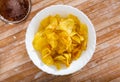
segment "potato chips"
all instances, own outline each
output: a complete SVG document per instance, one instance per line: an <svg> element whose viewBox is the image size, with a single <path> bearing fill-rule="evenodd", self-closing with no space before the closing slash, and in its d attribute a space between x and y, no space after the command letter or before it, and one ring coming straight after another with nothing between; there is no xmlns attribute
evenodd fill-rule
<svg viewBox="0 0 120 82"><path fill-rule="evenodd" d="M42 62L49 66L54 65L55 65L57 69L61 69L61 65L66 65L64 66L69 67L71 62L74 60L78 59L83 51L86 50L88 39L88 32L87 25L79 21L77 17L73 15L69 14L66 18L60 17L60 15L50 16L47 17L41 21L39 29L37 33L35 34L33 42L33 46L36 51L40 52L40 55Z"/></svg>

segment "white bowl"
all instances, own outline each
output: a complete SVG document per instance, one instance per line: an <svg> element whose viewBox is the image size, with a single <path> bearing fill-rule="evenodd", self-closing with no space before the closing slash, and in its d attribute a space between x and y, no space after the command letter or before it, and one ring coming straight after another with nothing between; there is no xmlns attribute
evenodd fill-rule
<svg viewBox="0 0 120 82"><path fill-rule="evenodd" d="M91 22L87 16L81 11L73 7L65 5L55 5L48 7L44 9L37 13L37 15L33 18L28 27L26 34L26 40L25 38L26 47L28 54L30 58L37 67L43 71L49 73L49 74L58 75L65 75L73 73L79 70L87 64L90 60L95 50L96 42L96 35L93 24ZM56 68L52 66L50 67L44 64L41 60L38 55L38 53L33 47L32 43L34 36L37 31L39 27L39 25L41 21L41 20L50 15L55 15L58 14L64 17L68 15L68 14L72 14L78 17L78 19L87 24L88 28L88 42L86 51L83 52L80 58L79 58L71 63L70 67L61 69L62 70L57 70Z"/></svg>

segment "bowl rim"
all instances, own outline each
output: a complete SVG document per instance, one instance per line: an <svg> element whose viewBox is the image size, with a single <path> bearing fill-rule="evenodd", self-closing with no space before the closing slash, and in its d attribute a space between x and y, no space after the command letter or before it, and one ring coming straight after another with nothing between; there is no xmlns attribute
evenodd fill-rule
<svg viewBox="0 0 120 82"><path fill-rule="evenodd" d="M26 45L27 52L30 58L35 65L40 69L45 72L49 74L58 75L66 75L71 74L75 72L76 72L82 68L89 62L93 55L95 51L96 45L96 33L93 25L89 18L85 15L87 14L85 14L80 10L74 7L66 5L54 5L47 7L43 9L35 15L31 21L28 26L26 33L25 43ZM30 25L33 21L33 19L34 19L38 16L37 15L41 14L39 13L42 12L47 9L52 7L65 7L74 9L75 11L80 13L85 17L92 27L92 29L94 36L94 42L93 51L90 53L92 53L89 57L89 58L84 64L81 68L78 69L71 72L62 74L58 73L51 73L50 71L46 71L46 69L43 69L39 67L39 66L35 64L34 60L31 56L29 50L28 44L27 41L28 35L27 35L29 27L30 27ZM36 53L36 55L37 55L37 54ZM67 70L67 69L66 68L66 70Z"/></svg>

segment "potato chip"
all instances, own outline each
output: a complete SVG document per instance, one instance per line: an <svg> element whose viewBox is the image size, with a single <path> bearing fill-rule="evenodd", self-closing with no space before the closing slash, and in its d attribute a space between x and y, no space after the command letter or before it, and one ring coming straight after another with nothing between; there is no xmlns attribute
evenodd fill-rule
<svg viewBox="0 0 120 82"><path fill-rule="evenodd" d="M41 32L44 31L44 27L45 28L49 25L50 21L50 16L47 17L41 21L41 22L39 27L41 27L37 30Z"/></svg>
<svg viewBox="0 0 120 82"><path fill-rule="evenodd" d="M66 59L66 63L65 63L67 67L70 65L71 59L71 54L69 53L65 53L64 55Z"/></svg>
<svg viewBox="0 0 120 82"><path fill-rule="evenodd" d="M82 42L81 41L81 39L77 34L71 37L73 41L77 42L78 43Z"/></svg>
<svg viewBox="0 0 120 82"><path fill-rule="evenodd" d="M33 43L33 47L37 50L40 50L40 42L39 44L41 37L41 35L38 31L34 37Z"/></svg>
<svg viewBox="0 0 120 82"><path fill-rule="evenodd" d="M46 57L42 57L41 55L41 58L43 62L44 63L49 66L54 64L54 63L53 59L51 55L47 55Z"/></svg>
<svg viewBox="0 0 120 82"><path fill-rule="evenodd" d="M63 55L58 55L60 56L57 56L53 59L55 60L57 60L61 61L66 59Z"/></svg>
<svg viewBox="0 0 120 82"><path fill-rule="evenodd" d="M61 68L61 62L59 61L55 61L54 64L59 71Z"/></svg>
<svg viewBox="0 0 120 82"><path fill-rule="evenodd" d="M73 19L75 24L79 24L78 25L80 24L80 20L75 16L71 14L67 16L69 17L67 18Z"/></svg>
<svg viewBox="0 0 120 82"><path fill-rule="evenodd" d="M69 35L71 33L74 25L74 20L69 18L65 20L63 20L63 21L59 23L59 28L57 29L62 30L63 30L67 32Z"/></svg>
<svg viewBox="0 0 120 82"><path fill-rule="evenodd" d="M78 59L81 55L81 54L85 49L86 51L87 46L88 36L88 32L87 25L81 22L80 21L76 16L70 14L65 18L59 16L61 15L49 16L47 17L41 21L39 30L38 31L35 35L34 37L33 44L34 49L40 52L41 54L40 56L43 63L49 66L54 65L55 65L57 69L61 69L62 64L63 64L67 67L69 67L72 61Z"/></svg>

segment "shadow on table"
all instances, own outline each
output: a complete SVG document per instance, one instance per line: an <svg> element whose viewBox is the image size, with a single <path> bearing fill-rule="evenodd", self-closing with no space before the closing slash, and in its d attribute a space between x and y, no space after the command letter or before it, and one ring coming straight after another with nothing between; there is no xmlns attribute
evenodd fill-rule
<svg viewBox="0 0 120 82"><path fill-rule="evenodd" d="M33 81L34 82L80 82L78 81L77 80L75 74L66 75L62 76L58 76L52 75L45 73L43 73L42 76Z"/></svg>

